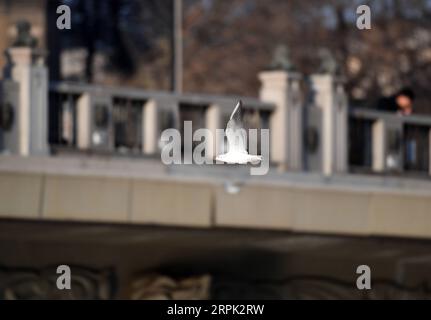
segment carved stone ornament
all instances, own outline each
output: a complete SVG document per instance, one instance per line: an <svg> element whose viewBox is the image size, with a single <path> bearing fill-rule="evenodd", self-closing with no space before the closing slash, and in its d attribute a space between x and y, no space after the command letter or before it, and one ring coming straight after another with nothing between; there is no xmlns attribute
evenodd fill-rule
<svg viewBox="0 0 431 320"><path fill-rule="evenodd" d="M173 278L165 275L155 274L150 274L137 278L132 284L132 291L131 298L135 300L184 300L209 299L210 295L210 285L211 279L209 275L196 276L178 279Z"/></svg>
<svg viewBox="0 0 431 320"><path fill-rule="evenodd" d="M59 299L63 300L74 299L108 299L113 298L115 285L115 275L111 269L95 270L74 266L70 266L71 270L71 288L63 290L58 289L56 284L59 274L56 273L56 267L51 267L40 269L8 268L0 268L0 300L37 299Z"/></svg>
<svg viewBox="0 0 431 320"><path fill-rule="evenodd" d="M31 35L31 24L27 21L24 20L22 21L17 22L16 26L17 32L17 37L13 44L13 47L26 47L35 48L37 45L37 39Z"/></svg>
<svg viewBox="0 0 431 320"><path fill-rule="evenodd" d="M272 60L270 64L269 69L274 70L278 70L293 71L295 68L290 58L290 53L289 49L287 45L279 45L275 48Z"/></svg>

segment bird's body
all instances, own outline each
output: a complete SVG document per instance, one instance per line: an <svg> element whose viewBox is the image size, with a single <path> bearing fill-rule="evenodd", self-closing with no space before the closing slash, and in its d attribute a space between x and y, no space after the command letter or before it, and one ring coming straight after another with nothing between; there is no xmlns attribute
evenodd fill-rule
<svg viewBox="0 0 431 320"><path fill-rule="evenodd" d="M248 154L246 147L246 132L242 125L240 112L242 103L239 101L231 115L226 128L226 134L228 142L228 152L217 156L215 160L231 164L238 164L257 163L262 160L262 156Z"/></svg>
<svg viewBox="0 0 431 320"><path fill-rule="evenodd" d="M250 162L251 163L257 163L261 161L262 160L262 156L252 155L247 154L249 153L232 152L228 152L228 153L220 155L216 157L216 160L224 162L228 164L246 164Z"/></svg>

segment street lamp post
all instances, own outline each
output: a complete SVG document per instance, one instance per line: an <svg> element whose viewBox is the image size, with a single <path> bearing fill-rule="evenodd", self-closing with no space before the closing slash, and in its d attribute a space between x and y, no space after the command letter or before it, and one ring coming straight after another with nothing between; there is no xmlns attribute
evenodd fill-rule
<svg viewBox="0 0 431 320"><path fill-rule="evenodd" d="M174 5L173 16L174 16L173 23L173 74L172 78L173 84L173 91L177 93L181 93L183 89L182 87L183 71L183 56L182 52L183 48L182 33L182 0L174 0L173 7Z"/></svg>

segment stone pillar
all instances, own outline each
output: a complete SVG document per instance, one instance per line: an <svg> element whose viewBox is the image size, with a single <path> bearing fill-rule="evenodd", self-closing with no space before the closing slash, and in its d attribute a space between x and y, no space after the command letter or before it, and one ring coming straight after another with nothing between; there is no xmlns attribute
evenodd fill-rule
<svg viewBox="0 0 431 320"><path fill-rule="evenodd" d="M158 146L160 134L159 129L159 121L157 103L155 100L148 100L143 107L143 123L142 127L143 133L143 150L144 154L150 155L158 153Z"/></svg>
<svg viewBox="0 0 431 320"><path fill-rule="evenodd" d="M346 94L344 90L342 79L331 74L316 74L311 76L311 85L313 92L315 105L322 110L323 123L322 142L322 170L325 175L330 175L336 172L346 172L348 169L348 102Z"/></svg>
<svg viewBox="0 0 431 320"><path fill-rule="evenodd" d="M209 154L206 155L207 158L213 159L217 156L217 151L221 148L216 144L224 141L217 141L216 132L217 129L223 129L221 123L221 113L220 106L214 104L210 105L206 111L205 120L206 124L206 128L210 130L212 134L212 140L208 141L208 146Z"/></svg>
<svg viewBox="0 0 431 320"><path fill-rule="evenodd" d="M279 70L261 72L259 75L262 85L260 92L260 100L272 103L276 106L270 118L270 153L271 161L279 164L280 168L298 171L303 169L303 152L302 148L303 144L302 140L303 134L303 101L300 87L300 83L302 79L301 75L295 72Z"/></svg>
<svg viewBox="0 0 431 320"><path fill-rule="evenodd" d="M17 112L18 118L16 119L18 128L18 154L25 156L32 154L44 154L48 153L47 115L48 105L48 78L47 69L44 65L44 56L35 49L27 47L13 47L6 50L10 60L8 68L10 71L10 78L19 84L19 103Z"/></svg>

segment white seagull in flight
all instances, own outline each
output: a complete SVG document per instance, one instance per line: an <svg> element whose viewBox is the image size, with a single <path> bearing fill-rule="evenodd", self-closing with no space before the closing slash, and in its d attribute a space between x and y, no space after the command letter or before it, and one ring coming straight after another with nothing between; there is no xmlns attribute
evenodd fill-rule
<svg viewBox="0 0 431 320"><path fill-rule="evenodd" d="M236 106L232 113L228 122L225 130L228 142L228 152L217 156L215 160L231 164L246 164L249 162L253 163L257 163L262 160L262 156L254 155L249 155L246 149L246 140L247 142L246 132L242 125L241 116L241 111L242 103L243 102L239 101Z"/></svg>

